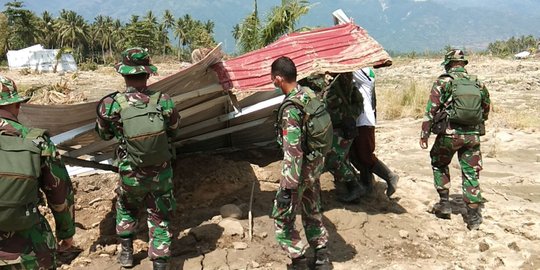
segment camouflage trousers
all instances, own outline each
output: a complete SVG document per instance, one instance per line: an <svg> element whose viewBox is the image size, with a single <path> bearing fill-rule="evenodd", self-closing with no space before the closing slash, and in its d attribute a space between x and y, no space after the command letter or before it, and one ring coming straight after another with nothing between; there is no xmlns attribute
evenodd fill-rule
<svg viewBox="0 0 540 270"><path fill-rule="evenodd" d="M40 222L29 229L17 232L10 232L0 233L0 252L17 252L22 251L18 259L12 260L7 260L0 258L0 269L5 270L23 270L46 269L56 269L56 242L55 237L46 219L40 215Z"/></svg>
<svg viewBox="0 0 540 270"><path fill-rule="evenodd" d="M160 258L167 259L170 257L171 235L169 228L170 219L176 208L176 202L173 194L172 171L171 166L167 166L159 172L145 172L144 170L128 171L121 171L121 182L117 189L117 193L118 197L116 205L116 228L117 234L121 237L132 237L137 223L138 211L142 205L146 207L147 215L147 221L149 232L149 244L148 255L151 260Z"/></svg>
<svg viewBox="0 0 540 270"><path fill-rule="evenodd" d="M325 247L328 240L328 233L322 222L322 212L320 192L321 191L319 178L323 168L323 158L319 158L307 163L302 166L301 178L297 189L287 189L281 188L277 191L271 215L274 219L275 231L275 236L278 243L288 254L290 258L296 258L303 255L308 247L301 239L298 231L295 227L296 214L299 209L301 212L302 222L309 245L316 249Z"/></svg>
<svg viewBox="0 0 540 270"><path fill-rule="evenodd" d="M349 160L349 152L351 148L353 141L352 139L346 139L338 135L340 131L335 128L333 138L332 147L329 153L327 154L325 162L325 168L324 170L329 172L333 175L336 182L348 182L356 180L356 174Z"/></svg>
<svg viewBox="0 0 540 270"><path fill-rule="evenodd" d="M483 202L479 185L479 173L482 169L482 158L480 150L480 139L478 135L461 135L456 134L452 135L438 135L430 152L432 166L434 177L434 183L437 191L450 189L450 175L448 166L452 159L453 155L457 152L462 174L462 181L463 201L468 204Z"/></svg>

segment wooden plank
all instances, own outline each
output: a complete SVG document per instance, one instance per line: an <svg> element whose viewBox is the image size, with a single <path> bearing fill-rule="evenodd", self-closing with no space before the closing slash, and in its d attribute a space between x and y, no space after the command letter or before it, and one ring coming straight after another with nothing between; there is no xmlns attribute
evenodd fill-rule
<svg viewBox="0 0 540 270"><path fill-rule="evenodd" d="M234 126L228 128L222 129L197 136L182 140L174 143L175 147L180 147L184 145L206 140L224 135L232 133L238 131L263 124L268 121L272 121L272 116L264 118L249 122Z"/></svg>
<svg viewBox="0 0 540 270"><path fill-rule="evenodd" d="M117 143L117 139L111 139L113 140L105 141L99 141L72 151L67 152L65 155L69 157L75 158L84 155L96 152L108 147L109 147Z"/></svg>
<svg viewBox="0 0 540 270"><path fill-rule="evenodd" d="M118 172L118 168L114 166L107 164L102 164L97 162L79 159L76 158L63 156L62 159L65 163L70 165L82 167L87 167L105 170L116 172Z"/></svg>
<svg viewBox="0 0 540 270"><path fill-rule="evenodd" d="M275 97L271 99L263 101L248 107L243 108L240 112L236 111L203 121L197 123L192 125L181 128L179 132L179 136L183 135L220 123L243 116L249 114L262 110L266 108L274 106L281 103L284 97L282 94L281 96Z"/></svg>
<svg viewBox="0 0 540 270"><path fill-rule="evenodd" d="M213 107L217 105L226 103L230 97L226 96L222 96L217 98L200 104L186 109L179 112L180 116L184 119L193 115L200 113Z"/></svg>
<svg viewBox="0 0 540 270"><path fill-rule="evenodd" d="M94 128L95 124L96 123L91 123L86 125L70 130L51 137L51 141L56 145L73 139L77 136L90 130Z"/></svg>
<svg viewBox="0 0 540 270"><path fill-rule="evenodd" d="M179 103L187 100L190 99L203 96L209 94L215 93L220 91L224 91L221 85L217 84L213 84L208 86L207 86L194 91L178 95L172 97L172 100L176 103L174 104Z"/></svg>

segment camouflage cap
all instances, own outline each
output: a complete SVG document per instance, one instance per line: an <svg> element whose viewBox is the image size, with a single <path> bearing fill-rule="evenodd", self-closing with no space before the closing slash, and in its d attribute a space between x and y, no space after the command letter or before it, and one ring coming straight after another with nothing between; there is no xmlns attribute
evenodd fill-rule
<svg viewBox="0 0 540 270"><path fill-rule="evenodd" d="M450 50L445 54L444 61L440 64L444 66L448 64L453 61L459 61L464 62L464 65L468 64L468 60L465 59L465 56L463 51L458 49L454 49Z"/></svg>
<svg viewBox="0 0 540 270"><path fill-rule="evenodd" d="M157 67L150 64L150 57L147 50L140 47L134 47L124 50L121 54L122 58L121 62L118 63L114 66L117 72L123 75L133 75L142 73L153 74L157 74Z"/></svg>
<svg viewBox="0 0 540 270"><path fill-rule="evenodd" d="M11 79L0 75L0 82L1 86L0 97L0 106L8 105L10 104L24 102L29 101L30 97L19 96L15 82Z"/></svg>

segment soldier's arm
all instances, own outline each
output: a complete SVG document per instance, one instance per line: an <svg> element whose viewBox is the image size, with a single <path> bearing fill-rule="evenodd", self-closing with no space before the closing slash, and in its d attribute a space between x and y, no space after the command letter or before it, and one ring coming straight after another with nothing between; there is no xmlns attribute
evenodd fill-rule
<svg viewBox="0 0 540 270"><path fill-rule="evenodd" d="M162 94L160 101L160 105L162 106L163 114L166 120L168 131L169 136L173 138L177 136L178 130L180 123L180 116L176 108L175 107L174 101L166 94Z"/></svg>
<svg viewBox="0 0 540 270"><path fill-rule="evenodd" d="M300 110L293 106L287 106L283 112L283 135L282 133L283 139L282 145L284 154L282 170L282 180L280 184L281 187L287 189L292 189L297 188L300 180L304 154L302 148L302 142L301 121Z"/></svg>
<svg viewBox="0 0 540 270"><path fill-rule="evenodd" d="M428 138L430 135L432 122L435 115L439 110L441 105L441 96L442 90L446 87L446 83L443 79L438 79L432 86L429 99L427 103L426 110L424 114L422 125L421 138Z"/></svg>
<svg viewBox="0 0 540 270"><path fill-rule="evenodd" d="M97 112L98 114L96 120L95 130L98 134L98 136L104 140L109 140L113 139L115 135L114 132L114 128L113 121L118 120L118 108L119 106L112 98L108 97L98 104Z"/></svg>
<svg viewBox="0 0 540 270"><path fill-rule="evenodd" d="M74 215L74 193L71 180L56 148L49 138L45 137L46 142L42 146L42 152L43 160L41 182L41 190L45 193L49 207L50 207L55 220L56 228L56 234L58 239L66 239L70 238L75 234Z"/></svg>

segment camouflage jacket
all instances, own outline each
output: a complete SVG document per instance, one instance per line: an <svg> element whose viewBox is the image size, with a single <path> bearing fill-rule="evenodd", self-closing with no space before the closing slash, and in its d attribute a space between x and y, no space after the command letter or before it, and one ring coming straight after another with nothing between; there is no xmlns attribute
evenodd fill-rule
<svg viewBox="0 0 540 270"><path fill-rule="evenodd" d="M281 126L282 136L278 136L278 142L282 147L284 154L282 168L282 178L280 185L282 188L291 189L297 188L300 181L303 166L305 165L304 162L309 162L305 159L302 147L303 134L302 133L302 111L292 104L284 108L280 126ZM307 102L309 98L302 88L299 85L289 93L285 98L285 100L292 97L296 97L303 102Z"/></svg>
<svg viewBox="0 0 540 270"><path fill-rule="evenodd" d="M340 128L343 123L344 119L350 119L354 126L354 122L363 111L363 99L361 94L354 85L352 79L352 73L341 73L334 83L331 86L327 93L325 101L327 106L327 109L331 117L334 128Z"/></svg>
<svg viewBox="0 0 540 270"><path fill-rule="evenodd" d="M422 126L421 137L426 139L430 136L433 119L436 113L441 109L441 105L448 101L451 96L451 86L450 82L452 79L446 76L440 76L434 83L431 89L431 93L427 105L423 120ZM445 133L450 135L451 134L469 135L474 134L479 134L479 127L468 127L456 125L449 123ZM487 120L490 110L490 105L491 103L489 93L485 85L481 82L479 82L481 87L481 92L483 115L483 121ZM455 78L462 78L464 77L469 78L467 71L462 67L454 67L449 70L448 74Z"/></svg>
<svg viewBox="0 0 540 270"><path fill-rule="evenodd" d="M74 213L74 194L71 180L55 146L47 135L43 135L45 143L41 144L42 151L41 174L39 181L39 187L44 193L55 220L57 238L62 239L66 239L71 237L75 234ZM17 118L7 111L0 109L0 133L10 135L24 137L28 134L29 129L20 124ZM2 248L2 244L6 243L4 235L12 235L8 232L0 232L0 251Z"/></svg>
<svg viewBox="0 0 540 270"><path fill-rule="evenodd" d="M96 125L95 129L99 136L104 140L110 140L114 138L121 140L123 136L122 125L120 114L121 106L113 97L109 96L103 99L98 105L98 116L96 120ZM165 121L168 127L167 132L170 137L175 137L177 134L180 121L180 117L171 98L165 94L161 94L160 103ZM124 93L130 105L133 104L147 104L150 100L148 96L156 92L148 89L144 91L140 92L134 88L128 87ZM122 159L117 160L120 171L128 171L134 169L132 164L127 160ZM117 157L122 157L126 156L124 147L117 147ZM163 165L159 165L155 167L163 167ZM156 171L152 168L148 169L152 171Z"/></svg>

